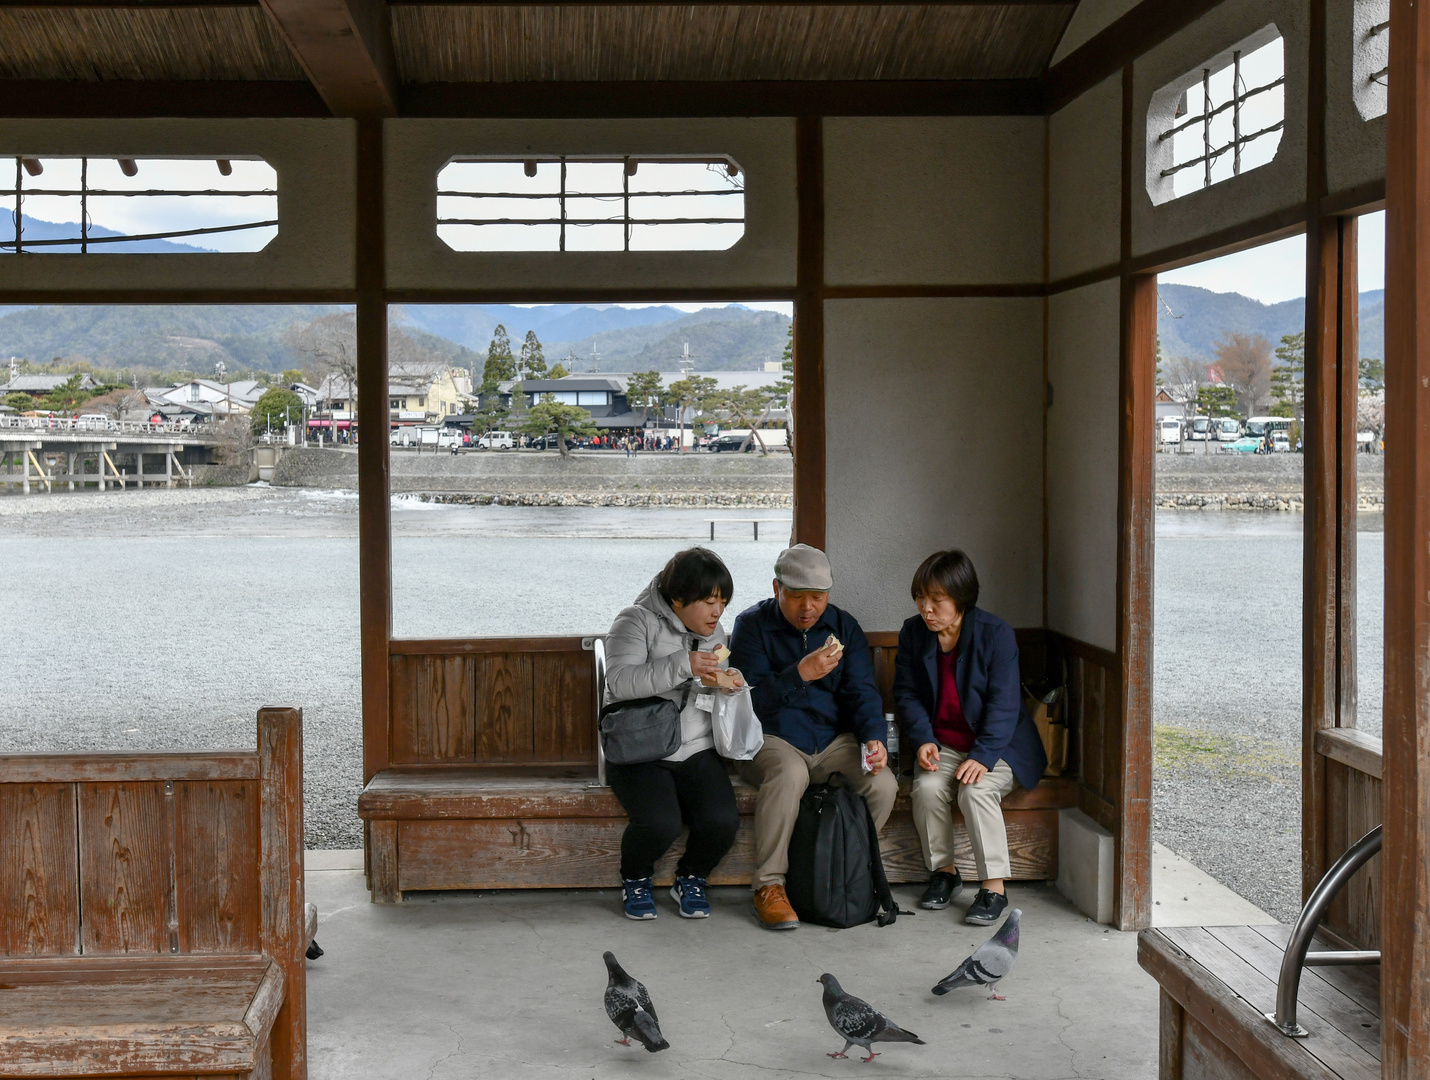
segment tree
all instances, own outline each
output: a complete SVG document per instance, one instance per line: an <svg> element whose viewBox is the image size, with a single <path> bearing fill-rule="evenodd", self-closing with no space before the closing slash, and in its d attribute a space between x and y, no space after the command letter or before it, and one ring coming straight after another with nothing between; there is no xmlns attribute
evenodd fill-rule
<svg viewBox="0 0 1430 1080"><path fill-rule="evenodd" d="M1375 358L1362 358L1359 362L1359 379L1362 389L1371 393L1383 391L1385 374L1383 360Z"/></svg>
<svg viewBox="0 0 1430 1080"><path fill-rule="evenodd" d="M13 392L6 395L3 403L19 413L24 413L33 410L36 404L33 398L28 394L20 392Z"/></svg>
<svg viewBox="0 0 1430 1080"><path fill-rule="evenodd" d="M99 413L115 420L123 419L125 414L143 410L147 403L147 399L144 394L135 389L127 387L118 387L91 398L85 403L85 407L93 412Z"/></svg>
<svg viewBox="0 0 1430 1080"><path fill-rule="evenodd" d="M73 410L88 401L93 395L81 386L84 374L76 373L43 397L39 403L46 409L63 412Z"/></svg>
<svg viewBox="0 0 1430 1080"><path fill-rule="evenodd" d="M295 383L306 382L303 370L294 368L296 369L285 369L281 374L281 381L284 386L290 386Z"/></svg>
<svg viewBox="0 0 1430 1080"><path fill-rule="evenodd" d="M725 390L718 390L707 397L705 404L711 410L724 413L735 423L748 427L751 433L739 447L742 453L752 438L758 443L762 455L768 455L768 450L758 431L758 423L769 411L772 395L768 388L747 388L741 385Z"/></svg>
<svg viewBox="0 0 1430 1080"><path fill-rule="evenodd" d="M559 453L563 459L569 456L567 439L577 435L588 437L597 435L597 429L591 422L591 414L581 407L557 402L547 393L540 402L530 407L526 418L519 430L534 437L554 433L557 437Z"/></svg>
<svg viewBox="0 0 1430 1080"><path fill-rule="evenodd" d="M1183 404L1184 413L1187 417L1195 416L1199 393L1206 380L1206 366L1204 362L1194 358L1183 356L1175 356L1165 363L1164 370L1165 386L1171 396Z"/></svg>
<svg viewBox="0 0 1430 1080"><path fill-rule="evenodd" d="M251 431L256 434L274 428L282 428L294 422L301 423L304 415L304 404L302 398L291 390L280 388L272 388L265 391L256 402L251 413Z"/></svg>
<svg viewBox="0 0 1430 1080"><path fill-rule="evenodd" d="M528 405L528 396L522 380L518 379L511 387L510 400L508 411L512 425L517 428L522 424L523 418L526 414Z"/></svg>
<svg viewBox="0 0 1430 1080"><path fill-rule="evenodd" d="M627 382L626 397L630 408L640 408L643 425L650 410L661 407L665 403L666 393L660 372L645 371L632 373Z"/></svg>
<svg viewBox="0 0 1430 1080"><path fill-rule="evenodd" d="M567 377L570 373L558 360L549 370L547 374L547 379L558 379Z"/></svg>
<svg viewBox="0 0 1430 1080"><path fill-rule="evenodd" d="M791 321L788 331L786 344L781 357L782 378L770 387L772 397L771 402L772 408L782 401L787 412L788 445L792 458L795 450L794 437L793 331L794 327Z"/></svg>
<svg viewBox="0 0 1430 1080"><path fill-rule="evenodd" d="M1230 385L1222 383L1202 386L1199 390L1197 398L1198 411L1210 417L1216 418L1237 416L1237 395Z"/></svg>
<svg viewBox="0 0 1430 1080"><path fill-rule="evenodd" d="M473 430L475 435L483 435L500 428L510 414L510 409L501 403L498 395L492 394L482 397L480 406L473 418Z"/></svg>
<svg viewBox="0 0 1430 1080"><path fill-rule="evenodd" d="M1272 410L1275 415L1295 418L1298 427L1302 424L1304 416L1304 354L1305 336L1302 332L1284 336L1274 355L1282 362L1272 372L1270 381L1271 391L1276 404Z"/></svg>
<svg viewBox="0 0 1430 1080"><path fill-rule="evenodd" d="M499 382L515 378L517 374L509 337L504 325L498 323L489 346L488 355L484 368L482 386L484 392L494 389Z"/></svg>
<svg viewBox="0 0 1430 1080"><path fill-rule="evenodd" d="M1261 334L1249 334L1237 331L1227 331L1215 345L1217 363L1227 383L1235 391L1241 414L1248 417L1255 414L1260 404L1269 398L1272 366L1270 342Z"/></svg>
<svg viewBox="0 0 1430 1080"><path fill-rule="evenodd" d="M705 404L717 390L717 381L711 377L690 375L669 385L667 393L668 400L679 406L680 436L679 449L684 452L683 434L686 410L693 409L696 414L705 409Z"/></svg>
<svg viewBox="0 0 1430 1080"><path fill-rule="evenodd" d="M534 331L528 330L520 350L521 364L521 372L526 377L544 377L547 373L547 367L542 346Z"/></svg>
<svg viewBox="0 0 1430 1080"><path fill-rule="evenodd" d="M1383 389L1374 392L1361 394L1357 404L1357 431L1370 431L1374 437L1371 448L1371 453L1379 453L1380 443L1383 436L1385 420L1385 394Z"/></svg>
<svg viewBox="0 0 1430 1080"><path fill-rule="evenodd" d="M288 349L303 358L309 383L317 387L330 376L338 383L341 396L357 398L357 358L355 313L339 312L316 318L311 323L291 325L284 333L284 342Z"/></svg>

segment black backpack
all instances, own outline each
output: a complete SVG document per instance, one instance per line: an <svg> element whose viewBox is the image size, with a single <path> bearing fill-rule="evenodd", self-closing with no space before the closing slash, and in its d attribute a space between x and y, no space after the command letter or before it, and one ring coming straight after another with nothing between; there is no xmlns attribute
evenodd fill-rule
<svg viewBox="0 0 1430 1080"><path fill-rule="evenodd" d="M845 785L841 774L834 774L828 783L809 786L804 793L788 847L787 897L801 921L845 929L877 919L880 927L893 923L900 911L892 896L882 863L875 825L864 798Z"/></svg>

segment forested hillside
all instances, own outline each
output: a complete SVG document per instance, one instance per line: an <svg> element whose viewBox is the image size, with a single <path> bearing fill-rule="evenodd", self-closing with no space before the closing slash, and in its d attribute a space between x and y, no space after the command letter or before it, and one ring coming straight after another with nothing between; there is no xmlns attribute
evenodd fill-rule
<svg viewBox="0 0 1430 1080"><path fill-rule="evenodd" d="M1301 332L1304 327L1304 298L1268 305L1236 293L1218 293L1199 287L1163 283L1159 288L1158 330L1164 357L1187 356L1211 361L1215 355L1215 343L1225 332L1234 331L1264 335L1274 347L1284 335ZM1360 357L1383 358L1383 290L1373 290L1360 294Z"/></svg>

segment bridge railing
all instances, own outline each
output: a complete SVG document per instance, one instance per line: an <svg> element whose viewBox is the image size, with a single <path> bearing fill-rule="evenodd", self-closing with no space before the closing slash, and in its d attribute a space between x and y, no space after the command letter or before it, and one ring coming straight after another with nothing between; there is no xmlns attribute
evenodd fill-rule
<svg viewBox="0 0 1430 1080"><path fill-rule="evenodd" d="M172 421L156 422L129 420L108 420L102 421L68 417L0 416L0 430L14 430L65 433L127 434L146 435L172 434L203 437L212 433L205 431L203 425Z"/></svg>

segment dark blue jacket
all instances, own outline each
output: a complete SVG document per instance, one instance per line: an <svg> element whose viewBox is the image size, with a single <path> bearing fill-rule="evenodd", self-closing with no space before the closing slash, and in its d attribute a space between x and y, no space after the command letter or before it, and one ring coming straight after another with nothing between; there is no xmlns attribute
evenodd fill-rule
<svg viewBox="0 0 1430 1080"><path fill-rule="evenodd" d="M965 719L976 736L969 756L991 770L1000 758L1007 762L1021 786L1032 790L1047 769L1047 756L1035 725L1023 705L1018 649L1013 628L1004 620L975 606L965 614L957 650L955 679ZM938 698L937 635L928 629L920 616L907 619L900 631L893 690L898 717L913 750L936 739L931 725Z"/></svg>
<svg viewBox="0 0 1430 1080"><path fill-rule="evenodd" d="M739 669L752 689L752 702L766 734L778 736L807 754L823 751L838 734L851 731L861 743L887 739L881 696L874 679L872 659L864 632L852 616L831 604L808 631L800 632L784 617L774 596L746 609L737 617L730 641L729 666ZM837 668L822 679L807 683L798 672L798 662L827 641L833 632L845 647Z"/></svg>

